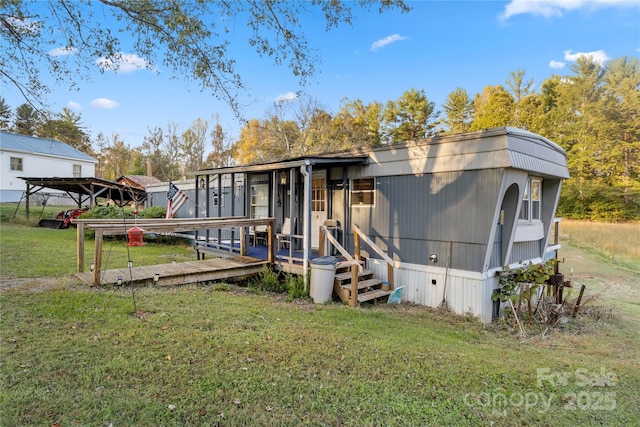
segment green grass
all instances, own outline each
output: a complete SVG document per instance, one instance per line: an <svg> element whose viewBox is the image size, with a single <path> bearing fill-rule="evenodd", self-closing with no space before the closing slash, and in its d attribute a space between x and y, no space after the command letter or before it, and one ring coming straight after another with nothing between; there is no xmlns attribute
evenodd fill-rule
<svg viewBox="0 0 640 427"><path fill-rule="evenodd" d="M640 222L616 223L611 223L571 220L563 220L560 225L560 236L563 244L568 244L588 251L602 260L638 271L640 271L640 229Z"/></svg>
<svg viewBox="0 0 640 427"><path fill-rule="evenodd" d="M76 229L72 227L65 229L52 229L36 227L38 216L27 222L22 214L13 219L12 215L15 207L3 205L0 213L3 220L0 224L0 267L3 277L51 277L74 273L76 269ZM103 269L125 268L130 256L136 266L151 265L171 262L174 258L179 261L196 260L195 252L190 244L186 243L167 245L147 241L146 246L136 247L127 247L124 241L111 238L103 242ZM94 239L85 239L85 271L89 271L90 262L93 258ZM58 212L61 208L45 208L53 212Z"/></svg>
<svg viewBox="0 0 640 427"><path fill-rule="evenodd" d="M71 230L46 230L2 221L1 236L1 282L12 282L11 277L56 277L52 286L37 286L43 279L33 279L33 286L3 287L0 296L0 425L110 425L153 426L218 425L225 426L282 425L408 426L423 425L637 425L637 391L640 387L638 317L630 310L621 318L598 320L583 318L565 330L554 330L543 340L533 333L524 339L516 335L516 327L501 323L486 326L469 319L418 306L366 306L355 310L339 304L314 305L302 300L288 301L288 296L256 292L227 284L137 289L133 297L129 289L85 287L72 278L75 262L75 233ZM561 267L576 269L575 283L601 277L595 286L606 287L594 255L572 246L562 256L572 256ZM638 292L637 272L608 263L606 272L616 277L616 281ZM155 255L141 255L156 249L150 245L135 249L136 259L162 259L175 248L159 246ZM111 258L126 253L123 241L111 247ZM618 303L635 293L616 293Z"/></svg>
<svg viewBox="0 0 640 427"><path fill-rule="evenodd" d="M218 423L225 425L487 425L491 420L502 425L623 425L637 418L635 397L640 381L637 371L637 338L618 330L620 324L601 324L599 334L575 336L556 335L547 341L519 343L498 327L489 327L424 308L383 306L356 310L337 304L316 307L305 303L288 303L271 296L246 294L234 287L235 292L219 292L215 287L184 287L170 290L142 289L135 295L142 318L132 316L132 300L129 292L60 289L48 292L12 292L2 295L1 398L1 425L210 425ZM547 368L554 373L575 373L578 368L599 375L601 367L620 379L609 387L580 386L575 378L567 385L537 384L537 368ZM564 395L615 392L616 410L565 410ZM542 406L527 408L517 405L520 395L551 397L550 411L540 413ZM477 399L485 393L512 398L515 404L485 404Z"/></svg>

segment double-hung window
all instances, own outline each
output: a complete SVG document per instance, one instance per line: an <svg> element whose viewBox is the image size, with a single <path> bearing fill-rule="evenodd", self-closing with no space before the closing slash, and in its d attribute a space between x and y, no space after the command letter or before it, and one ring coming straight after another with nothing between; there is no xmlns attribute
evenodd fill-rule
<svg viewBox="0 0 640 427"><path fill-rule="evenodd" d="M519 221L524 221L533 222L541 220L541 178L529 178L526 183L519 217Z"/></svg>
<svg viewBox="0 0 640 427"><path fill-rule="evenodd" d="M10 157L10 170L13 171L23 171L23 159L19 157Z"/></svg>

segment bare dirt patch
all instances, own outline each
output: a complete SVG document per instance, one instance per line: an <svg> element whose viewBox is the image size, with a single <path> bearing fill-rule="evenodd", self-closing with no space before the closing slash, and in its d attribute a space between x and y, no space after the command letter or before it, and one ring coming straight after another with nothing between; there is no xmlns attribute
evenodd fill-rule
<svg viewBox="0 0 640 427"><path fill-rule="evenodd" d="M76 278L71 276L66 277L23 278L0 278L0 293L12 291L21 292L39 292L72 287L79 286L80 285Z"/></svg>

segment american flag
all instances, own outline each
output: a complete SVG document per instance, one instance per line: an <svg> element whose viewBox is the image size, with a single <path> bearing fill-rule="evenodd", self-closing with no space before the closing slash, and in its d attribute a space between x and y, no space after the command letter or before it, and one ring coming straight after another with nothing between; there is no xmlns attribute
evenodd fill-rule
<svg viewBox="0 0 640 427"><path fill-rule="evenodd" d="M169 190L167 194L167 200L166 219L171 219L177 212L181 206L185 203L188 198L184 192L180 190L171 182L169 182Z"/></svg>

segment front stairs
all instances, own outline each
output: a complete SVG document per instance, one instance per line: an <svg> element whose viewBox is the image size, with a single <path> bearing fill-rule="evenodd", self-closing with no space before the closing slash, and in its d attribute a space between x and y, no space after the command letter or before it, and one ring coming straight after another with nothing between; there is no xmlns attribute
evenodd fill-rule
<svg viewBox="0 0 640 427"><path fill-rule="evenodd" d="M385 301L392 292L392 290L383 290L383 281L379 279L373 278L373 270L363 269L358 273L357 296L357 303L361 303L369 301L375 303L383 300ZM352 305L351 299L352 285L351 287L352 276L351 269L352 265L346 261L337 262L334 283L334 293L338 295L343 302ZM364 266L364 262L360 260L359 262L361 266ZM388 284L385 285L388 289Z"/></svg>

